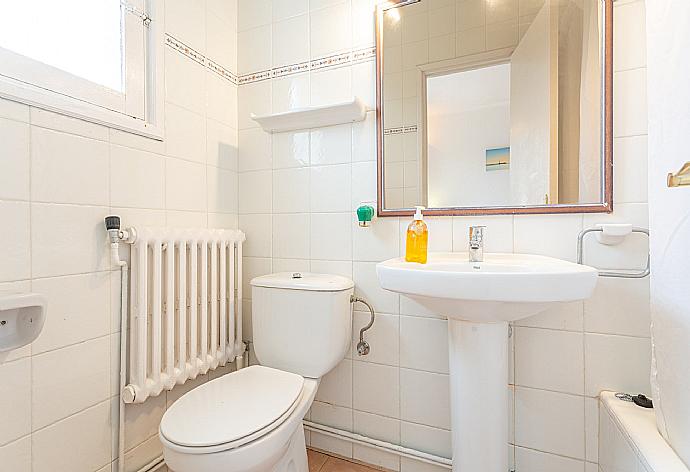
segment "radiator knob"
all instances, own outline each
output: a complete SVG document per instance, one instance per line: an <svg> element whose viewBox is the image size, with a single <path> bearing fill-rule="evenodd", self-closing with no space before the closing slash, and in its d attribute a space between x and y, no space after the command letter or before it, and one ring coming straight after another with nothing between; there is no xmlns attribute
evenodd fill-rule
<svg viewBox="0 0 690 472"><path fill-rule="evenodd" d="M136 395L135 391L133 386L129 385L123 389L122 394L122 401L127 404L129 404L134 403L134 402Z"/></svg>
<svg viewBox="0 0 690 472"><path fill-rule="evenodd" d="M120 221L120 217L116 216L107 216L105 219L105 223L107 231L108 230L119 230L121 225Z"/></svg>

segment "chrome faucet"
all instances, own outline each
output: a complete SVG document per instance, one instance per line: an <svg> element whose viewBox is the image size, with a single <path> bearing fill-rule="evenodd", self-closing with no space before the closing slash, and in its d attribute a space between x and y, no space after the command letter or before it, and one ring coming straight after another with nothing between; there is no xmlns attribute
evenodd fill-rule
<svg viewBox="0 0 690 472"><path fill-rule="evenodd" d="M483 262L484 235L486 226L470 226L469 231L469 262Z"/></svg>

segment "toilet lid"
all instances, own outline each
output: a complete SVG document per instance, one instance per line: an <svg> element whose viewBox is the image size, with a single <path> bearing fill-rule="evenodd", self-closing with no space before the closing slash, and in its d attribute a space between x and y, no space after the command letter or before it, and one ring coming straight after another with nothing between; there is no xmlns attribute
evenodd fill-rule
<svg viewBox="0 0 690 472"><path fill-rule="evenodd" d="M221 445L239 440L269 426L294 407L302 391L304 378L296 374L261 366L251 366L208 382L187 393L178 400L165 412L160 425L160 432L168 441L182 446L195 447L204 447Z"/></svg>

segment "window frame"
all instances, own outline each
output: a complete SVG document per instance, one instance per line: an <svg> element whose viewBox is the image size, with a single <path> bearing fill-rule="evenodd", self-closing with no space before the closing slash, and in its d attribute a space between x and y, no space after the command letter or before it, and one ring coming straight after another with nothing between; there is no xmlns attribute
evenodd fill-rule
<svg viewBox="0 0 690 472"><path fill-rule="evenodd" d="M163 138L164 85L163 81L164 59L164 23L163 0L130 0L122 2L121 28L125 36L123 51L123 78L124 92L119 92L6 49L0 48L0 63L4 65L0 75L0 97L50 111L139 135L159 140Z"/></svg>

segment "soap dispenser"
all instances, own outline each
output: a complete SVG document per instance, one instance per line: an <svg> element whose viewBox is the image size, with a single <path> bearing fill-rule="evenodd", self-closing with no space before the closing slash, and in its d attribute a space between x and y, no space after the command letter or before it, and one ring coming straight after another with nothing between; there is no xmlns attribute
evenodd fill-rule
<svg viewBox="0 0 690 472"><path fill-rule="evenodd" d="M428 241L428 230L427 226L423 220L422 210L426 209L422 206L416 206L416 210L413 221L409 225L407 229L406 242L406 255L405 260L408 262L415 262L423 264L427 263Z"/></svg>

